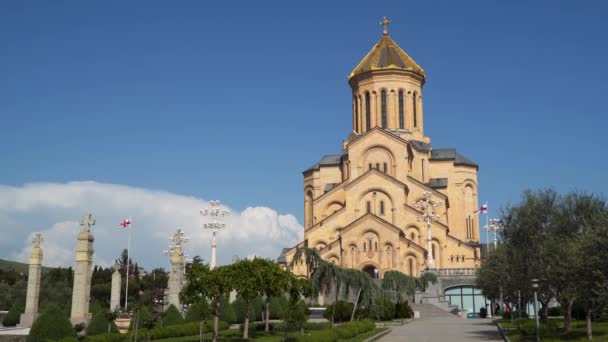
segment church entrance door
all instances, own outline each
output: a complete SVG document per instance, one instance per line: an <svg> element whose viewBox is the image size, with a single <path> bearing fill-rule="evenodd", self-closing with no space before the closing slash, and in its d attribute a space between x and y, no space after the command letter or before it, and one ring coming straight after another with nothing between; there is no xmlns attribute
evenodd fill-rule
<svg viewBox="0 0 608 342"><path fill-rule="evenodd" d="M377 276L377 272L378 272L374 265L368 265L363 267L363 271L370 275L370 278L371 276L374 280Z"/></svg>

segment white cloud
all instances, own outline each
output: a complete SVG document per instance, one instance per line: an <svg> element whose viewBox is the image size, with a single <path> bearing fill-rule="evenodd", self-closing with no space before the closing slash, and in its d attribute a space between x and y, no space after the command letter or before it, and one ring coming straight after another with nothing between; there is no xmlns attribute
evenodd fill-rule
<svg viewBox="0 0 608 342"><path fill-rule="evenodd" d="M122 219L132 217L132 258L145 268L162 267L168 268L168 258L161 254L169 245L168 239L179 226L191 240L184 248L190 256L199 255L206 261L210 261L211 232L201 229L204 219L198 211L208 205L207 201L194 197L147 189L88 181L84 182L27 184L20 187L0 186L0 257L27 262L33 234L38 231L43 234L44 264L50 266L70 266L74 264L76 238L80 229L78 222L84 213L91 211L98 222L92 229L94 236L95 264L110 265L127 245L127 230L116 227ZM279 255L281 248L296 245L303 237L303 228L292 214L282 215L268 207L250 207L241 212L231 211L231 216L226 219L227 228L218 233L218 264L229 263L235 254L244 257L253 254L274 259Z"/></svg>

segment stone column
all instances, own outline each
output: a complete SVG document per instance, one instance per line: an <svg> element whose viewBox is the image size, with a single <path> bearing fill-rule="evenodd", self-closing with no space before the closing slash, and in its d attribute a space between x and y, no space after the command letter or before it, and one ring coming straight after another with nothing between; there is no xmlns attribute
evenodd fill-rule
<svg viewBox="0 0 608 342"><path fill-rule="evenodd" d="M114 268L113 266L114 271L112 275L111 287L111 291L110 310L113 311L118 310L120 307L121 285L121 275L119 271L120 267L118 263L115 263Z"/></svg>
<svg viewBox="0 0 608 342"><path fill-rule="evenodd" d="M173 304L177 309L181 311L181 304L179 298L179 294L183 287L184 279L184 259L181 245L176 245L171 252L170 261L170 272L168 282L168 305Z"/></svg>
<svg viewBox="0 0 608 342"><path fill-rule="evenodd" d="M28 281L27 290L25 312L21 314L19 327L30 328L37 317L38 311L41 274L43 254L39 244L43 241L41 234L36 234L33 240L34 246L31 251L29 263Z"/></svg>
<svg viewBox="0 0 608 342"><path fill-rule="evenodd" d="M72 300L71 314L70 319L71 323L75 325L83 322L88 323L92 316L89 311L89 307L91 284L93 249L93 244L94 238L90 229L95 223L95 218L89 213L84 215L80 223L82 229L78 237L76 249L76 263L74 271L74 278Z"/></svg>
<svg viewBox="0 0 608 342"><path fill-rule="evenodd" d="M182 304L179 299L179 294L184 287L185 279L184 275L185 271L185 260L184 253L182 249L182 243L187 242L191 239L185 237L180 227L169 240L172 244L169 251L164 254L170 255L170 270L168 282L168 293L167 297L169 305L173 304L181 313L182 308Z"/></svg>

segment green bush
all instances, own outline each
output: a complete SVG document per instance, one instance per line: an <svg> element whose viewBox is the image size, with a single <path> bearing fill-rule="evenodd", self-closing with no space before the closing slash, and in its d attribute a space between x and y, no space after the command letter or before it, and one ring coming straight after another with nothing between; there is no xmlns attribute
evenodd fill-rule
<svg viewBox="0 0 608 342"><path fill-rule="evenodd" d="M138 321L137 324L138 329L140 329L144 328L144 322L154 319L147 306L142 307L134 310L134 313L129 326L128 331L132 331L135 323Z"/></svg>
<svg viewBox="0 0 608 342"><path fill-rule="evenodd" d="M303 327L305 331L314 331L326 329L331 329L331 322L306 322ZM293 331L295 330L290 330L288 324L285 322L269 322L269 330L272 332L278 332ZM265 325L264 321L259 323L249 323L249 331L252 332L256 331L260 332L265 331ZM244 325L242 323L240 326L240 332L242 333L244 329Z"/></svg>
<svg viewBox="0 0 608 342"><path fill-rule="evenodd" d="M375 323L370 320L364 320L360 321L356 321L345 323L332 329L326 329L312 332L302 336L295 337L291 340L299 342L334 342L340 340L352 338L360 334L373 330L375 327Z"/></svg>
<svg viewBox="0 0 608 342"><path fill-rule="evenodd" d="M354 304L349 302L341 301L337 301L335 305L335 313L333 316L334 322L338 323L343 322L350 321L351 316L354 308ZM323 317L331 321L332 317L332 313L334 309L334 305L327 305Z"/></svg>
<svg viewBox="0 0 608 342"><path fill-rule="evenodd" d="M185 321L188 322L199 322L208 318L210 314L209 308L206 302L201 301L190 305L186 314Z"/></svg>
<svg viewBox="0 0 608 342"><path fill-rule="evenodd" d="M177 309L172 303L164 313L162 318L162 322L161 327L165 327L173 325L178 325L183 324L186 322L185 321L178 309Z"/></svg>
<svg viewBox="0 0 608 342"><path fill-rule="evenodd" d="M270 319L285 319L287 314L288 306L288 299L283 296L278 297L270 299L269 307L270 315Z"/></svg>
<svg viewBox="0 0 608 342"><path fill-rule="evenodd" d="M127 334L113 333L105 333L107 334L102 334L91 336L86 336L83 341L84 342L122 342L127 340L131 336Z"/></svg>
<svg viewBox="0 0 608 342"><path fill-rule="evenodd" d="M411 307L409 305L407 301L406 302L400 303L395 304L395 318L412 318L413 316L413 311Z"/></svg>
<svg viewBox="0 0 608 342"><path fill-rule="evenodd" d="M39 316L34 323L27 338L27 342L43 342L47 340L58 340L67 337L76 337L76 333L71 324L67 316L65 316L57 306L49 306L46 311Z"/></svg>
<svg viewBox="0 0 608 342"><path fill-rule="evenodd" d="M154 340L159 339L188 336L199 335L200 322L192 322L178 325L173 325L166 327L161 328L157 327L150 330L150 338ZM209 332L213 330L213 320L208 320L204 322L203 328L204 332ZM229 329L229 324L223 321L219 321L219 330L225 330ZM138 331L138 335L142 337L147 337L147 331L143 329Z"/></svg>
<svg viewBox="0 0 608 342"><path fill-rule="evenodd" d="M378 319L382 320L383 321L387 321L392 320L395 316L395 304L394 304L390 301L385 299L380 301L379 306L377 311L379 316Z"/></svg>
<svg viewBox="0 0 608 342"><path fill-rule="evenodd" d="M220 306L220 319L227 322L231 324L233 324L237 323L237 318L232 306L228 301L224 299L224 300L221 301Z"/></svg>
<svg viewBox="0 0 608 342"><path fill-rule="evenodd" d="M91 321L86 328L86 335L89 336L102 334L113 333L118 333L118 329L116 325L113 321L108 321L105 311L97 311L93 313L93 317ZM110 326L110 331L108 331L108 326Z"/></svg>
<svg viewBox="0 0 608 342"><path fill-rule="evenodd" d="M7 314L4 318L2 322L3 326L15 326L19 323L20 319L20 315L24 312L24 304L20 301L16 301L18 302L13 303L10 308Z"/></svg>
<svg viewBox="0 0 608 342"><path fill-rule="evenodd" d="M500 316L504 319L511 319L511 313L503 312ZM515 318L519 318L519 314L518 311L514 311L512 312L512 316L515 320ZM524 318L529 318L529 315L525 312L522 311L521 313L521 317Z"/></svg>

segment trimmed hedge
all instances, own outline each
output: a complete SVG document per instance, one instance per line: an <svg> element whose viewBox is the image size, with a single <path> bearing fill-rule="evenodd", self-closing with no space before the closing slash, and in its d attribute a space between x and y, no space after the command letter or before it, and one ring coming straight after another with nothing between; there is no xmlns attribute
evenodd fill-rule
<svg viewBox="0 0 608 342"><path fill-rule="evenodd" d="M33 324L27 339L28 342L43 342L49 340L58 340L67 337L76 337L76 333L69 320L58 307L53 305L48 307L48 309L39 316Z"/></svg>
<svg viewBox="0 0 608 342"><path fill-rule="evenodd" d="M108 334L108 325L110 325L110 333L118 333L118 329L116 325L113 321L109 322L104 311L98 311L93 314L93 318L86 328L86 335L89 336L103 334Z"/></svg>
<svg viewBox="0 0 608 342"><path fill-rule="evenodd" d="M307 322L304 326L304 331L316 331L331 328L331 322ZM289 331L288 323L284 322L269 322L269 328L270 332L282 332ZM256 331L261 332L265 331L265 323L249 323L249 333ZM244 324L241 324L239 328L242 334L244 328Z"/></svg>
<svg viewBox="0 0 608 342"><path fill-rule="evenodd" d="M150 339L160 339L174 337L190 336L199 334L200 324L199 322L193 322L184 324L168 326L169 327L157 328L159 327L150 330ZM213 321L209 320L204 322L204 332L209 332L213 330ZM220 320L219 325L219 330L225 330L229 329L229 323ZM139 335L144 337L147 336L147 331L143 329L139 331Z"/></svg>
<svg viewBox="0 0 608 342"><path fill-rule="evenodd" d="M312 333L301 336L292 337L288 338L288 341L297 342L335 342L339 340L352 338L358 335L375 329L375 323L370 320L363 320L361 321L355 321L343 324L332 329L326 329L312 332Z"/></svg>
<svg viewBox="0 0 608 342"><path fill-rule="evenodd" d="M128 334L112 333L107 333L105 334L96 335L92 336L88 336L84 338L83 342L121 342L129 340L130 335Z"/></svg>
<svg viewBox="0 0 608 342"><path fill-rule="evenodd" d="M189 307L185 318L186 322L199 322L208 318L210 314L209 308L206 302L201 301L193 304Z"/></svg>
<svg viewBox="0 0 608 342"><path fill-rule="evenodd" d="M180 325L185 323L185 321L178 309L172 303L164 313L161 322L162 320L162 327L166 327L174 325Z"/></svg>

